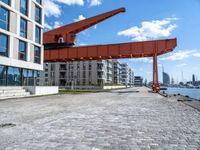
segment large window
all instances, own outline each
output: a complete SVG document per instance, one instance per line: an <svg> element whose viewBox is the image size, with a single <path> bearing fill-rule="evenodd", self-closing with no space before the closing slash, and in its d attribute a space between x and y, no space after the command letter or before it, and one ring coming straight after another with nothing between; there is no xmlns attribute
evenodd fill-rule
<svg viewBox="0 0 200 150"><path fill-rule="evenodd" d="M26 61L26 49L27 45L26 47L26 42L19 40L19 60L23 60Z"/></svg>
<svg viewBox="0 0 200 150"><path fill-rule="evenodd" d="M1 66L0 64L0 86L5 86L6 84L7 68L5 66Z"/></svg>
<svg viewBox="0 0 200 150"><path fill-rule="evenodd" d="M25 15L29 14L28 13L28 0L21 0L20 3L20 12Z"/></svg>
<svg viewBox="0 0 200 150"><path fill-rule="evenodd" d="M0 65L0 86L32 86L37 85L37 81L38 71L25 69L13 67L11 67Z"/></svg>
<svg viewBox="0 0 200 150"><path fill-rule="evenodd" d="M40 64L41 62L41 48L36 46L35 45L34 52L34 62Z"/></svg>
<svg viewBox="0 0 200 150"><path fill-rule="evenodd" d="M21 69L19 68L12 67L8 67L7 76L7 85L10 86L21 86L21 78L22 80L21 75Z"/></svg>
<svg viewBox="0 0 200 150"><path fill-rule="evenodd" d="M28 84L29 86L33 86L34 84L34 71L32 70L28 70L28 77L27 75L28 80Z"/></svg>
<svg viewBox="0 0 200 150"><path fill-rule="evenodd" d="M37 25L35 28L35 42L40 44L41 42L41 30Z"/></svg>
<svg viewBox="0 0 200 150"><path fill-rule="evenodd" d="M21 18L20 21L20 36L21 36L25 38L27 37L27 21L25 19Z"/></svg>
<svg viewBox="0 0 200 150"><path fill-rule="evenodd" d="M24 86L28 86L28 70L27 69L23 69L22 74L22 85Z"/></svg>
<svg viewBox="0 0 200 150"><path fill-rule="evenodd" d="M1 1L9 5L10 5L10 0L0 0Z"/></svg>
<svg viewBox="0 0 200 150"><path fill-rule="evenodd" d="M8 56L8 36L4 34L0 33L0 55L3 56Z"/></svg>
<svg viewBox="0 0 200 150"><path fill-rule="evenodd" d="M9 11L6 9L0 6L0 28L5 30L9 30Z"/></svg>
<svg viewBox="0 0 200 150"><path fill-rule="evenodd" d="M39 23L41 23L41 7L40 9L37 5L35 8L35 21Z"/></svg>

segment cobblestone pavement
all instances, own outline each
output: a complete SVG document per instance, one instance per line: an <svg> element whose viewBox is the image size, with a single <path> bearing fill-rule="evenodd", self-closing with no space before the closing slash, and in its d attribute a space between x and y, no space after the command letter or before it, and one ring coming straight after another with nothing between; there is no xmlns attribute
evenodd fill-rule
<svg viewBox="0 0 200 150"><path fill-rule="evenodd" d="M113 149L120 150L133 150L160 149L195 150L200 149L200 112L180 102L170 99L164 98L157 94L148 93L146 88L138 88L139 93L135 93L136 88L110 92L76 95L60 95L11 100L0 101L0 124L11 123L16 124L16 126L0 127L0 149L5 150L18 150L29 149L38 150L42 149L51 150L57 149L91 150L109 150Z"/></svg>

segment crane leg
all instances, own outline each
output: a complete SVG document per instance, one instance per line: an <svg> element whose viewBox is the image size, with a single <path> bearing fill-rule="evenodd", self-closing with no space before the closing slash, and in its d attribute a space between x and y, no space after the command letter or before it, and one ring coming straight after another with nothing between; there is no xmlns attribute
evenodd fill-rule
<svg viewBox="0 0 200 150"><path fill-rule="evenodd" d="M156 91L156 93L160 91L160 86L158 80L158 70L157 57L157 53L155 53L153 57L153 81L152 88L155 93Z"/></svg>

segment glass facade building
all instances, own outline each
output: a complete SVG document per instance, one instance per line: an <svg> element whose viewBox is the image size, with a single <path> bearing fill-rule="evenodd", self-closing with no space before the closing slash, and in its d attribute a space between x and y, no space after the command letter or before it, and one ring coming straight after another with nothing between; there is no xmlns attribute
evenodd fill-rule
<svg viewBox="0 0 200 150"><path fill-rule="evenodd" d="M43 0L0 0L0 86L33 86L37 85L36 83L36 79L38 72L43 70L43 53L42 36L44 25L43 19L44 17Z"/></svg>

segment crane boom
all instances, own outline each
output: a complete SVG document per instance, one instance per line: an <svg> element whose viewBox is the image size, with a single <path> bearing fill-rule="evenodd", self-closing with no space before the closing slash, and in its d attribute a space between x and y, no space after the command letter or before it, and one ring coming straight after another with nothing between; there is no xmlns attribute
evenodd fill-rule
<svg viewBox="0 0 200 150"><path fill-rule="evenodd" d="M51 48L52 45L57 45L57 47L59 42L60 44L60 45L64 47L67 45L74 45L75 43L76 34L97 24L113 16L126 11L125 8L120 8L112 11L107 12L93 17L89 18L76 22L60 27L49 31L45 33L44 34L44 42L43 42L47 49L50 48ZM52 48L54 48L53 46Z"/></svg>

